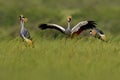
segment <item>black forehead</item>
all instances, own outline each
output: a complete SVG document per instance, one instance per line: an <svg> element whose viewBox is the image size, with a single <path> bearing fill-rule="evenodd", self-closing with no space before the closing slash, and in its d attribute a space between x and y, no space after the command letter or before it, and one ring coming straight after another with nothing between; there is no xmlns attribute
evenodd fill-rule
<svg viewBox="0 0 120 80"><path fill-rule="evenodd" d="M21 18L26 18L23 16L18 16Z"/></svg>

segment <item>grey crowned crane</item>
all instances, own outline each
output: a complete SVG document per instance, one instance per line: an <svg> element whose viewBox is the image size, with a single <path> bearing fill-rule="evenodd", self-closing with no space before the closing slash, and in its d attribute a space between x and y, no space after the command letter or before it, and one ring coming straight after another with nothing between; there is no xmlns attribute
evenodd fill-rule
<svg viewBox="0 0 120 80"><path fill-rule="evenodd" d="M106 37L102 30L95 28L94 28L90 30L89 34L94 37L100 39L104 41L107 41Z"/></svg>
<svg viewBox="0 0 120 80"><path fill-rule="evenodd" d="M95 21L82 21L80 22L71 29L70 28L71 17L70 15L67 19L68 23L68 27L66 29L61 26L60 26L56 24L41 24L40 23L39 28L43 30L48 29L55 29L69 36L73 37L74 35L78 35L85 30L90 29L96 28L96 24Z"/></svg>
<svg viewBox="0 0 120 80"><path fill-rule="evenodd" d="M22 15L19 16L20 22L20 36L28 45L32 45L33 43L32 39L29 32L28 31L24 26L24 23L27 22L27 18L26 18Z"/></svg>

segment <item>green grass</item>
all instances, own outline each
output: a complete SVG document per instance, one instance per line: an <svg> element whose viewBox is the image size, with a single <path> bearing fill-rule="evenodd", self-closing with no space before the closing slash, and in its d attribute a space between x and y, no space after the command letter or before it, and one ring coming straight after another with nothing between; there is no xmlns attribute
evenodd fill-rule
<svg viewBox="0 0 120 80"><path fill-rule="evenodd" d="M67 0L69 1L61 0L22 0L24 1L14 0L9 1L7 0L0 0L0 14L1 12L0 19L0 80L120 80L120 38L119 36L120 32L120 26L119 22L120 16L120 0L103 0L105 1L99 0ZM38 25L42 23L55 23L66 27L67 25L66 17L70 15L72 16L72 26L76 25L79 21L88 20L95 20L97 24L97 28L103 30L107 37L109 41L108 42L104 42L98 39L81 34L79 37L72 39L67 39L64 35L59 32L54 30L50 30L42 31L38 29ZM24 42L20 39L19 34L19 28L20 30L19 21L19 15L22 14L29 19L25 26L30 32L32 37L35 44L35 48L26 47Z"/></svg>
<svg viewBox="0 0 120 80"><path fill-rule="evenodd" d="M19 37L15 39L9 41L7 40L1 42L0 45L0 52L1 50L0 57L0 79L3 80L115 80L113 79L118 80L120 79L119 75L120 71L120 50L119 45L120 47L120 42L116 42L117 39L115 39L106 43L100 40L98 40L94 38L71 39L67 39L65 38L53 40L53 39L49 40L45 39L46 38L40 39L40 38L35 40L35 48L26 47L22 41L21 41Z"/></svg>

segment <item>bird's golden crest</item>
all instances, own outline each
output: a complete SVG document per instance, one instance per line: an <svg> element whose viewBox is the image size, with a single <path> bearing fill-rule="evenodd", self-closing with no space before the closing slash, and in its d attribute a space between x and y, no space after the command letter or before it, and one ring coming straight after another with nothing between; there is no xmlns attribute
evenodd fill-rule
<svg viewBox="0 0 120 80"><path fill-rule="evenodd" d="M71 18L70 19L73 17L72 16L68 16L67 19Z"/></svg>
<svg viewBox="0 0 120 80"><path fill-rule="evenodd" d="M28 21L28 18L25 18L23 19L25 23L26 22Z"/></svg>
<svg viewBox="0 0 120 80"><path fill-rule="evenodd" d="M22 13L20 16L20 17L24 17Z"/></svg>

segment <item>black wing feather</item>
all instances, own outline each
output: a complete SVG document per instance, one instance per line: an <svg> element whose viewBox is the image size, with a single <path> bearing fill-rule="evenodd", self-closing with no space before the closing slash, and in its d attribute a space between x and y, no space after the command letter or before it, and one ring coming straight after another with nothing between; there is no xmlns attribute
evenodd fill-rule
<svg viewBox="0 0 120 80"><path fill-rule="evenodd" d="M43 30L48 29L55 29L63 33L64 33L64 31L57 27L52 25L46 24L41 24L37 27Z"/></svg>
<svg viewBox="0 0 120 80"><path fill-rule="evenodd" d="M96 24L95 21L88 21L88 23L80 28L82 30L84 30L96 28Z"/></svg>

